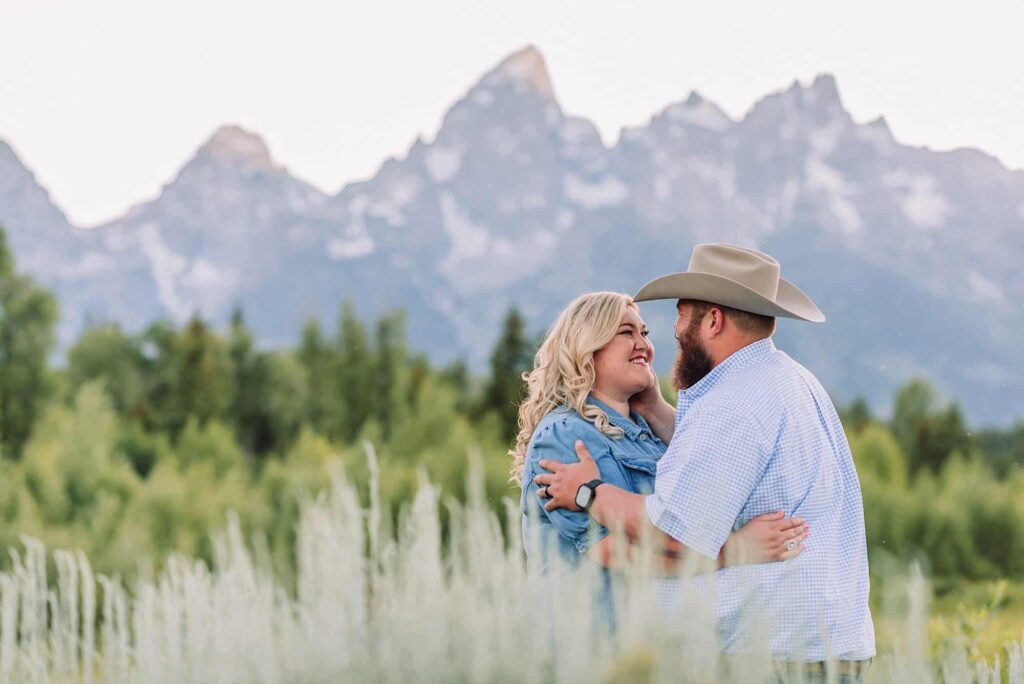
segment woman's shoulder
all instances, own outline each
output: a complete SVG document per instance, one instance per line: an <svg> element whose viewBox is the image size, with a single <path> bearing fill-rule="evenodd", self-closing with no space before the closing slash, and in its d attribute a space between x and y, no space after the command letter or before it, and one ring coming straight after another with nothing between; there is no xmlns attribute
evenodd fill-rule
<svg viewBox="0 0 1024 684"><path fill-rule="evenodd" d="M533 435L534 439L543 434L553 431L559 433L569 430L577 429L582 426L589 425L593 426L584 419L570 406L563 405L551 411L541 419L534 431Z"/></svg>
<svg viewBox="0 0 1024 684"><path fill-rule="evenodd" d="M535 448L548 446L567 447L572 451L572 446L576 440L583 440L590 449L600 448L607 439L597 428L594 423L585 419L569 406L562 406L547 414L538 424L531 439L531 447Z"/></svg>

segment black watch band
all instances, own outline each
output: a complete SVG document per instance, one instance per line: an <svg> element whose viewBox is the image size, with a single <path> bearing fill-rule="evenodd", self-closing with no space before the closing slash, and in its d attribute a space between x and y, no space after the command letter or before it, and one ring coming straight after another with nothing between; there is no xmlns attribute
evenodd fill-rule
<svg viewBox="0 0 1024 684"><path fill-rule="evenodd" d="M594 479L582 485L582 487L585 487L590 490L591 494L586 504L583 508L588 513L596 497L596 490L598 486L604 484L603 480L599 479Z"/></svg>

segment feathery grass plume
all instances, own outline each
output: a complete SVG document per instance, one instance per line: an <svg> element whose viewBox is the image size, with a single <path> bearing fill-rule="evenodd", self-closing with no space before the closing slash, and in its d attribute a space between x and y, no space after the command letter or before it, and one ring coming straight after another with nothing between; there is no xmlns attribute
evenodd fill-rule
<svg viewBox="0 0 1024 684"><path fill-rule="evenodd" d="M479 457L471 456L467 503L445 498L421 471L416 494L392 531L380 502L376 455L368 448L371 477L368 508L340 471L333 475L330 491L302 503L296 539L297 572L293 591L272 572L267 552L246 543L238 517L230 516L225 529L213 536L213 565L171 555L158 575L135 582L130 593L117 577L94 576L85 554L54 553L54 585L47 584L46 553L40 543L25 538L23 549L11 549L12 570L0 574L0 684L206 682L222 684L312 684L331 681L416 682L739 682L771 680L775 666L770 657L771 615L764 615L743 656L721 656L717 639L714 575L698 586L690 578L704 570L694 554L677 573L658 577L653 537L646 533L634 548L614 550L617 571L608 576L592 562L571 569L555 553L546 572L524 563L518 504L507 500L503 521L484 498ZM903 594L897 618L903 636L867 673L867 682L998 681L1004 671L1012 684L1024 684L1024 641L1009 644L1005 659L973 663L964 644L951 642L940 658L927 639L928 584L916 565L905 580L886 579ZM799 668L782 674L784 682L804 680ZM447 538L441 525L442 504L450 515ZM675 596L676 610L663 609L667 596Z"/></svg>

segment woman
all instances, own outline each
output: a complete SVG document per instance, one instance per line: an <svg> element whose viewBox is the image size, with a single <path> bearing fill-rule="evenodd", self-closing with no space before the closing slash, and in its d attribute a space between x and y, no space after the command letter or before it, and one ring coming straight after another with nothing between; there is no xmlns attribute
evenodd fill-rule
<svg viewBox="0 0 1024 684"><path fill-rule="evenodd" d="M528 398L520 405L518 438L513 451L513 477L522 486L523 537L529 563L547 567L554 549L569 565L577 565L585 555L604 566L609 564L616 541L600 526L593 530L588 513L561 509L547 511L538 497L534 476L540 473L539 460L576 461L574 443L581 439L595 459L604 481L639 494L653 491L657 461L667 448L640 416L629 411L629 398L658 381L651 368L654 349L635 303L625 294L602 292L580 296L562 312L536 354L533 371L523 376L528 384ZM801 519L783 519L780 513L756 517L728 539L719 560L732 556L727 550L742 545L746 562L754 563L788 559L800 553L801 545L787 550L785 543L794 538L799 542L807 535ZM673 549L665 548L666 560L673 555Z"/></svg>

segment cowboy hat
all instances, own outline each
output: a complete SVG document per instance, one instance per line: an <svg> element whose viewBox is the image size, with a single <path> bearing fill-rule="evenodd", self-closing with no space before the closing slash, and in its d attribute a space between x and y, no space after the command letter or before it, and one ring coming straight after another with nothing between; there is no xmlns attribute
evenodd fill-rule
<svg viewBox="0 0 1024 684"><path fill-rule="evenodd" d="M634 302L664 299L699 300L765 316L782 317L814 322L825 322L825 316L808 296L788 281L780 277L780 265L773 257L755 250L721 243L698 245L694 247L687 272L665 275L645 284L634 297Z"/></svg>

